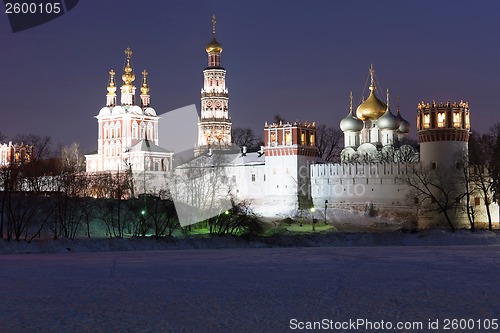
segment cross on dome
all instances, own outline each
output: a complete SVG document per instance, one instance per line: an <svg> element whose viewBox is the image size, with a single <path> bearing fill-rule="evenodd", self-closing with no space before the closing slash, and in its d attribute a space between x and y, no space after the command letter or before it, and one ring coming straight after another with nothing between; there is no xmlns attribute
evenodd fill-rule
<svg viewBox="0 0 500 333"><path fill-rule="evenodd" d="M212 27L213 37L215 37L216 33L216 18L215 14L213 14L212 19Z"/></svg>
<svg viewBox="0 0 500 333"><path fill-rule="evenodd" d="M370 90L372 90L372 87L375 88L374 80L375 72L373 65L374 64L371 64L369 70L371 83L370 86Z"/></svg>
<svg viewBox="0 0 500 333"><path fill-rule="evenodd" d="M127 50L126 48L124 52L127 56L127 60L130 60L131 56L133 53L131 49L129 48L131 47L127 47Z"/></svg>

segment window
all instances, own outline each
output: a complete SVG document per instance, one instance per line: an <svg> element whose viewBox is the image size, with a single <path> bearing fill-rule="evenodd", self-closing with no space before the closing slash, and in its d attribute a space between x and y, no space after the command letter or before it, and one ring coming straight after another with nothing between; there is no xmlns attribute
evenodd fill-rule
<svg viewBox="0 0 500 333"><path fill-rule="evenodd" d="M476 197L475 196L474 201L475 206L479 206L480 204L480 197Z"/></svg>
<svg viewBox="0 0 500 333"><path fill-rule="evenodd" d="M276 144L276 132L271 132L270 135L270 146L276 146L277 142Z"/></svg>
<svg viewBox="0 0 500 333"><path fill-rule="evenodd" d="M255 182L256 176L255 178L255 174L252 174L251 176L252 182Z"/></svg>
<svg viewBox="0 0 500 333"><path fill-rule="evenodd" d="M291 145L291 134L290 132L286 132L285 135L285 145Z"/></svg>
<svg viewBox="0 0 500 333"><path fill-rule="evenodd" d="M441 128L445 127L445 112L439 112L437 116L437 123L439 128Z"/></svg>
<svg viewBox="0 0 500 333"><path fill-rule="evenodd" d="M453 124L455 128L459 128L460 127L460 123L461 119L460 114L459 112L454 112L453 115Z"/></svg>
<svg viewBox="0 0 500 333"><path fill-rule="evenodd" d="M315 144L315 139L314 134L311 134L310 137L310 146L314 146Z"/></svg>
<svg viewBox="0 0 500 333"><path fill-rule="evenodd" d="M148 123L147 128L147 139L149 140L153 140L153 128L151 123Z"/></svg>
<svg viewBox="0 0 500 333"><path fill-rule="evenodd" d="M301 145L306 145L306 137L304 132L301 132Z"/></svg>
<svg viewBox="0 0 500 333"><path fill-rule="evenodd" d="M424 128L429 128L430 126L430 114L424 114Z"/></svg>
<svg viewBox="0 0 500 333"><path fill-rule="evenodd" d="M138 125L136 121L134 121L132 125L132 138L134 139L138 139Z"/></svg>
<svg viewBox="0 0 500 333"><path fill-rule="evenodd" d="M435 170L436 168L437 170L437 162L431 162L431 169Z"/></svg>

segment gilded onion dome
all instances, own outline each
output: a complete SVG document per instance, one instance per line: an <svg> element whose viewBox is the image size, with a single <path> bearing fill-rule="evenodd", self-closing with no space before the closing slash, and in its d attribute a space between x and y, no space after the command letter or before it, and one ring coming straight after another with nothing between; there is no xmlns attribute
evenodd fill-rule
<svg viewBox="0 0 500 333"><path fill-rule="evenodd" d="M211 53L221 53L223 49L221 44L217 42L217 41L214 35L211 41L211 42L207 44L206 48L206 52L210 54Z"/></svg>
<svg viewBox="0 0 500 333"><path fill-rule="evenodd" d="M399 108L398 111L397 116L400 121L400 125L398 129L399 132L405 134L409 133L410 131L410 127L411 127L408 121L407 121L402 117Z"/></svg>
<svg viewBox="0 0 500 333"><path fill-rule="evenodd" d="M216 19L215 15L213 15L212 20L212 24L213 36L212 40L208 43L206 47L206 51L208 54L217 53L221 53L223 49L222 50L222 46L216 39Z"/></svg>
<svg viewBox="0 0 500 333"><path fill-rule="evenodd" d="M375 91L376 87L374 83L374 70L372 65L370 68L371 85L369 86L370 94L368 98L359 105L356 111L356 117L364 121L365 120L376 120L385 113L388 106L384 103L376 96Z"/></svg>
<svg viewBox="0 0 500 333"><path fill-rule="evenodd" d="M353 112L352 103L352 93L351 91L350 98L350 111L348 115L344 118L342 119L340 123L340 127L343 132L351 131L352 132L357 132L361 131L363 127L363 123L361 120L354 116Z"/></svg>
<svg viewBox="0 0 500 333"><path fill-rule="evenodd" d="M400 125L400 121L398 117L393 114L390 110L389 105L389 91L387 91L387 100L386 109L382 116L380 116L377 120L377 127L382 130L396 130L398 129Z"/></svg>

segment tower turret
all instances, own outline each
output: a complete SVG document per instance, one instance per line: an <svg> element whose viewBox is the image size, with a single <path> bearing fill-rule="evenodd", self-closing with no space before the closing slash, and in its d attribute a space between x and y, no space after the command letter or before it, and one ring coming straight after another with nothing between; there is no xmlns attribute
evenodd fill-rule
<svg viewBox="0 0 500 333"><path fill-rule="evenodd" d="M417 124L418 136L420 143L420 158L423 163L434 169L441 165L451 166L461 161L462 155L467 152L467 148L470 131L470 112L468 102L440 103L426 103L422 101L417 108Z"/></svg>

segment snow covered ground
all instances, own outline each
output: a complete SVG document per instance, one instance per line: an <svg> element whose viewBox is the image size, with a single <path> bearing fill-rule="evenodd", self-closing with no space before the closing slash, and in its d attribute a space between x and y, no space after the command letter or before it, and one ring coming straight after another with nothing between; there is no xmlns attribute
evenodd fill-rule
<svg viewBox="0 0 500 333"><path fill-rule="evenodd" d="M422 322L422 330L386 330L386 332L443 332L445 319L476 319L475 328L465 332L488 332L478 329L477 321L500 319L500 245L438 246L410 246L404 246L207 249L165 251L29 254L0 254L0 332L256 332L294 332L289 326L299 326L299 322L329 320L336 323L365 318L373 323ZM334 329L330 332L382 332L361 326L356 329ZM427 329L429 319L439 319L439 330ZM446 330L453 333L461 330Z"/></svg>

